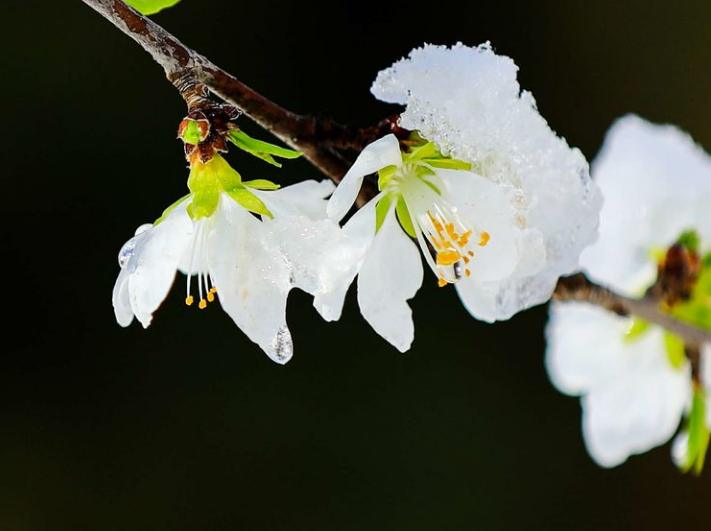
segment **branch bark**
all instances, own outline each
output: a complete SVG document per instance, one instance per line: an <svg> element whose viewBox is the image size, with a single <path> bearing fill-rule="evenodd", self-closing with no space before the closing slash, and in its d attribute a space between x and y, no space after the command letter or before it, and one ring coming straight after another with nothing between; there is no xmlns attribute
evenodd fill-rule
<svg viewBox="0 0 711 531"><path fill-rule="evenodd" d="M120 0L82 0L143 47L164 70L167 77L185 100L190 110L209 104L209 91L241 111L259 125L293 148L302 151L307 159L323 173L338 184L351 165L336 149L362 150L366 145L390 132L398 132L395 120L384 120L374 127L361 128L340 124L327 118L296 114L276 104L182 43L167 31ZM651 323L661 326L683 338L688 348L696 352L703 343L711 343L711 333L676 320L661 309L659 301L649 296L638 300L624 297L591 282L583 274L560 279L553 298L560 301L576 300L591 303L621 315L635 315ZM373 190L366 190L359 198L359 206L363 205L372 194Z"/></svg>
<svg viewBox="0 0 711 531"><path fill-rule="evenodd" d="M707 343L711 344L711 333L698 327L679 321L662 310L659 300L648 295L640 299L634 299L617 294L606 288L593 283L584 274L577 274L572 276L560 278L553 296L554 300L563 301L576 301L590 303L622 316L634 315L650 323L660 326L684 339L686 346L691 349L699 350L702 344Z"/></svg>

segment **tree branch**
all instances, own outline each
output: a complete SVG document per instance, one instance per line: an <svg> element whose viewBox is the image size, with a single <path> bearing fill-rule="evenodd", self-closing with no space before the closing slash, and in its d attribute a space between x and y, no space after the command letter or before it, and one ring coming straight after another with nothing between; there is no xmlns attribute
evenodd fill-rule
<svg viewBox="0 0 711 531"><path fill-rule="evenodd" d="M211 105L209 91L236 108L291 147L302 151L307 159L323 173L338 184L351 165L336 149L362 150L366 145L390 132L400 135L404 132L398 128L394 119L387 119L372 127L361 128L340 124L328 118L300 115L286 109L266 98L182 43L160 26L131 8L121 0L82 0L142 46L164 70L167 77L185 100L190 111ZM553 298L560 301L576 300L591 303L621 315L635 315L651 323L661 326L683 338L690 352L697 352L703 343L711 343L711 334L697 327L680 322L661 310L658 300L649 295L639 300L624 297L591 282L583 274L560 279ZM374 189L365 187L357 205L361 206L373 195Z"/></svg>
<svg viewBox="0 0 711 531"><path fill-rule="evenodd" d="M702 344L707 343L711 344L711 333L698 327L679 321L662 310L659 300L648 295L640 299L633 299L615 293L608 289L593 283L582 273L560 279L552 297L559 301L574 301L587 302L601 307L622 316L634 315L650 323L660 326L684 339L686 346L693 350L699 350Z"/></svg>

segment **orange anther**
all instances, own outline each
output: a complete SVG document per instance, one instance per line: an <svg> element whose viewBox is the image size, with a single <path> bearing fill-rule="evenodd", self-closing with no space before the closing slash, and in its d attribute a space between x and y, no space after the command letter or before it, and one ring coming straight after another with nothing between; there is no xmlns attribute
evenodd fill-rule
<svg viewBox="0 0 711 531"><path fill-rule="evenodd" d="M199 305L198 305L201 310L206 308L207 306L207 302L205 299L201 299L203 300L200 300Z"/></svg>
<svg viewBox="0 0 711 531"><path fill-rule="evenodd" d="M483 247L487 245L490 239L490 235L488 232L484 231L480 234L480 240L478 244L478 245Z"/></svg>
<svg viewBox="0 0 711 531"><path fill-rule="evenodd" d="M189 295L191 296L186 297L185 302L185 303L187 306L191 306L193 304L194 300L193 296Z"/></svg>
<svg viewBox="0 0 711 531"><path fill-rule="evenodd" d="M470 262L470 258L468 256L464 256L463 259L466 265L467 264Z"/></svg>
<svg viewBox="0 0 711 531"><path fill-rule="evenodd" d="M472 272L468 269L466 269L465 272L466 277L470 277L471 273Z"/></svg>
<svg viewBox="0 0 711 531"><path fill-rule="evenodd" d="M450 266L458 262L461 258L461 254L454 250L446 250L437 254L436 261L437 265L446 266Z"/></svg>
<svg viewBox="0 0 711 531"><path fill-rule="evenodd" d="M438 285L439 287L443 287L447 285L447 281L445 279L441 278L438 281Z"/></svg>
<svg viewBox="0 0 711 531"><path fill-rule="evenodd" d="M476 254L474 252L470 250L467 254L472 257Z"/></svg>
<svg viewBox="0 0 711 531"><path fill-rule="evenodd" d="M212 302L215 300L215 296L213 291L212 290L207 293L207 300L208 302Z"/></svg>

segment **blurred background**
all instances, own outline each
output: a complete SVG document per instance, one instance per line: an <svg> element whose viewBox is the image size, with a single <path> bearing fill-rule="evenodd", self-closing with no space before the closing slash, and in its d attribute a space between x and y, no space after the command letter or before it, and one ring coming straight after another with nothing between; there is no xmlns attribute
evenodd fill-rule
<svg viewBox="0 0 711 531"><path fill-rule="evenodd" d="M184 306L182 289L173 291L148 330L116 325L110 294L118 271L116 252L139 224L152 220L185 191L187 171L175 130L186 108L149 55L81 2L3 0L0 9L2 153L3 338L0 359L0 529L11 531L101 529L409 530L520 529L548 530L709 529L710 469L700 479L679 474L671 463L668 445L611 470L600 469L587 457L581 438L579 400L558 394L549 383L543 366L545 306L492 326L472 321L451 289L438 289L432 276L412 303L418 332L413 349L404 355L387 346L361 319L352 291L340 323L322 323L304 293L292 292L288 317L297 348L294 359L284 368L273 363L215 307L205 313ZM498 52L515 58L523 87L532 91L551 126L592 160L610 123L621 114L634 111L651 120L676 123L711 148L711 3L701 1L448 2L424 8L400 2L186 0L153 18L176 36L272 99L296 111L331 113L338 121L371 124L394 109L372 99L368 89L376 73L424 42L475 45L490 39ZM318 176L304 160L279 170L232 153L230 159L245 176L287 183ZM255 125L242 120L246 132L268 139Z"/></svg>

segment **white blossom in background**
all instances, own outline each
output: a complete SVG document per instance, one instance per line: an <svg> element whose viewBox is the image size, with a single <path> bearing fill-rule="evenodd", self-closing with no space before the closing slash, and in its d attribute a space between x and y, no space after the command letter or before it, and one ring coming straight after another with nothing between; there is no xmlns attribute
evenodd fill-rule
<svg viewBox="0 0 711 531"><path fill-rule="evenodd" d="M403 352L409 348L415 334L408 300L414 296L424 279L419 248L440 286L454 284L465 306L476 318L490 322L511 317L514 313L549 299L559 276L575 271L581 249L595 238L601 199L588 174L588 165L581 153L556 136L537 111L531 95L521 91L516 78L517 68L511 59L494 54L488 44L471 49L460 44L453 47L425 46L378 75L372 90L382 100L406 105L400 124L417 135L404 152L393 134L380 139L366 147L329 201L329 217L339 222L353 205L365 176L378 171L380 194L352 218L343 229L363 255L358 280L358 299L362 314L376 331Z"/></svg>
<svg viewBox="0 0 711 531"><path fill-rule="evenodd" d="M475 47L458 44L452 47L427 45L412 51L409 57L380 72L372 88L373 94L382 101L407 105L399 120L402 127L415 131L428 140L434 141L443 154L472 164L472 172L503 190L514 215L515 223L511 230L516 254L512 271L495 279L482 279L467 297L460 291L463 302L475 317L489 321L509 318L521 310L548 301L559 277L577 269L580 252L595 239L601 202L598 191L589 178L588 165L582 154L553 132L538 111L533 96L520 88L517 79L517 66L510 58L495 54L488 43ZM487 220L480 218L476 221L484 226Z"/></svg>
<svg viewBox="0 0 711 531"><path fill-rule="evenodd" d="M629 457L665 443L676 433L682 419L690 410L694 391L691 379L691 370L679 339L658 327L615 315L584 303L553 303L547 333L548 341L547 366L552 382L564 393L582 396L583 432L588 451L596 462L607 467L619 465ZM581 266L591 279L629 296L640 296L655 282L660 256L687 231L695 231L699 238L701 256L711 250L711 158L686 135L674 127L653 125L635 116L625 116L612 126L592 167L593 176L604 196L598 241L582 253ZM708 344L702 352L702 383L708 388L711 384ZM677 462L683 461L687 444L682 441L676 447ZM707 408L707 422L711 427L711 417Z"/></svg>
<svg viewBox="0 0 711 531"><path fill-rule="evenodd" d="M334 191L331 181L307 181L279 190L258 190L260 186L272 187L265 181L241 182L239 175L217 154L210 162L193 164L190 181L191 193L170 208L156 224L141 226L134 237L123 246L119 255L121 269L113 293L113 303L118 323L127 327L135 316L145 328L150 325L153 314L168 294L178 270L186 275L186 304L203 309L216 299L244 333L278 363L286 363L293 355L293 343L286 322L286 302L289 291L296 286L319 296L318 287L325 283L328 272L318 260L321 242L301 241L299 255L284 255L285 239L308 231L320 220L325 219L326 198Z"/></svg>

